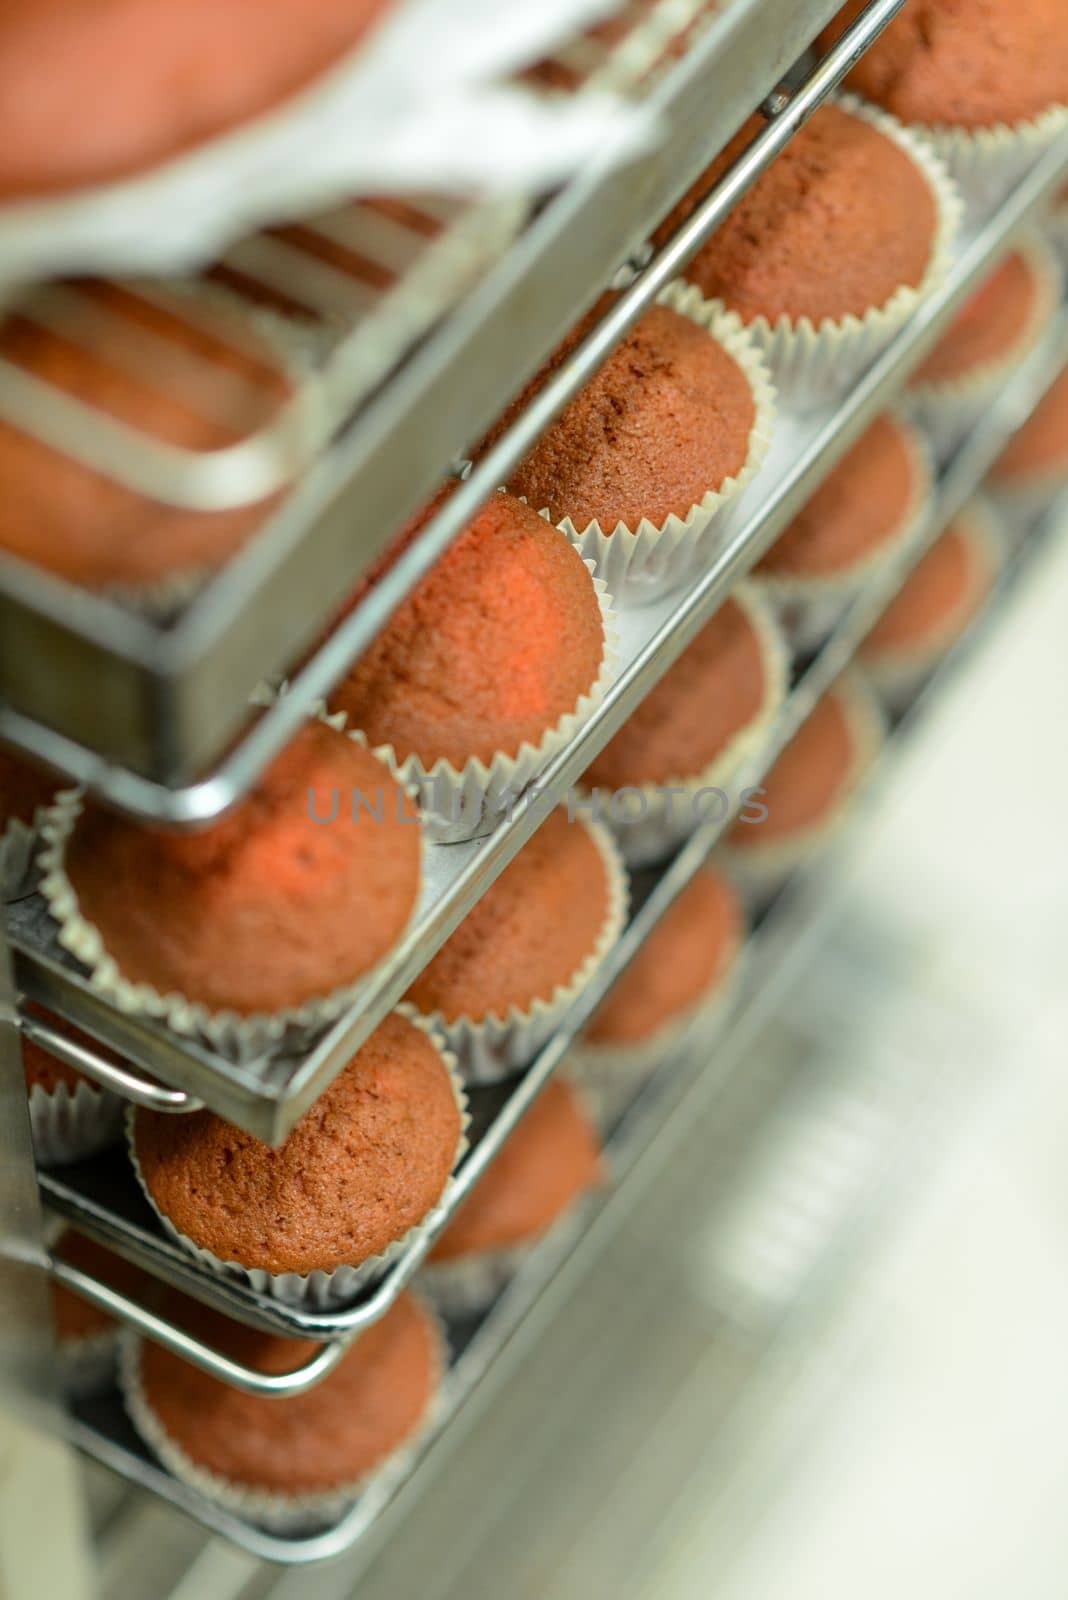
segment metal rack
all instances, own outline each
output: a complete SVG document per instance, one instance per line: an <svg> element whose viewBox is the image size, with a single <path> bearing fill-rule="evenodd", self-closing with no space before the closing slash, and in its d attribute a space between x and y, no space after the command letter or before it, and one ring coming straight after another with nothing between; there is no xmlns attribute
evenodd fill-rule
<svg viewBox="0 0 1068 1600"><path fill-rule="evenodd" d="M659 1169L659 1156L700 1108L719 1096L748 1060L750 1048L787 985L810 960L833 904L826 892L829 862L817 855L782 890L753 933L742 993L725 1033L695 1037L669 1059L620 1116L605 1145L613 1181L611 1188L587 1200L562 1228L553 1231L533 1252L490 1310L481 1317L450 1324L451 1362L443 1390L442 1419L410 1471L409 1489L420 1475L429 1479L448 1458L456 1423L478 1404L492 1381L500 1382L525 1343L550 1316L569 1286L578 1281L634 1198L633 1193ZM114 1394L80 1405L73 1436L90 1455L164 1497L211 1529L263 1559L293 1565L336 1557L370 1535L404 1485L395 1482L371 1487L347 1516L329 1530L290 1540L267 1534L207 1502L160 1470L134 1435ZM891 749L900 743L946 682L953 679L993 627L1042 540L1036 532L1003 572L986 608L893 727ZM973 464L996 453L1006 434L1006 418L1017 420L1028 393L1034 398L1040 363L999 409L999 425L983 428L973 442ZM721 825L715 824L686 848L668 874L680 889L704 859ZM824 676L814 666L795 692L807 702ZM871 794L861 799L844 843L859 834ZM965 489L961 473L950 491L952 500ZM837 647L856 627L845 620ZM930 529L915 551L930 541ZM870 606L861 608L867 625Z"/></svg>
<svg viewBox="0 0 1068 1600"><path fill-rule="evenodd" d="M697 31L686 53L653 81L646 100L662 134L650 151L623 169L594 164L547 203L512 249L371 398L334 447L322 454L258 536L201 592L173 626L162 627L97 595L69 589L15 562L0 563L0 619L6 648L0 655L0 736L87 781L129 811L181 823L215 816L244 792L311 703L340 674L535 435L577 389L659 287L691 253L902 2L879 0L831 52L799 95L784 104L744 167L683 229L689 247L658 258L561 370L458 495L296 679L295 696L240 740L209 779L200 777L249 723L248 697L262 677L285 670L313 644L352 584L503 408L725 140L773 89L835 9L833 0L737 0ZM29 665L44 651L98 688L92 705L73 711ZM314 388L304 396L304 412L320 409Z"/></svg>
<svg viewBox="0 0 1068 1600"><path fill-rule="evenodd" d="M42 1194L50 1205L80 1227L160 1277L244 1319L303 1338L346 1340L384 1313L420 1265L435 1232L405 1252L369 1293L343 1308L318 1311L286 1306L239 1283L225 1284L201 1271L166 1237L140 1193L131 1173L102 1157L79 1167L41 1175ZM851 661L864 637L931 542L974 492L996 455L1068 358L1068 315L1062 313L943 473L925 518L899 559L852 604L825 645L799 677L767 735L738 776L737 795L758 784L819 699ZM438 1227L443 1227L538 1094L593 1011L730 824L730 814L701 827L654 886L602 968L534 1063L516 1083L472 1092L471 1147ZM234 1381L234 1364L159 1319L136 1302L80 1275L74 1284L104 1308L218 1376ZM240 1373L241 1387L280 1393L306 1389L333 1364L322 1354L290 1374L264 1380L250 1368ZM71 1281L71 1268L59 1268L63 1281Z"/></svg>
<svg viewBox="0 0 1068 1600"><path fill-rule="evenodd" d="M58 944L42 901L32 895L9 907L9 930L19 985L24 992L146 1068L153 1075L200 1098L229 1119L270 1141L281 1138L409 985L413 978L537 826L535 808L521 806L488 837L462 845L428 846L423 901L404 938L370 978L349 1010L307 1051L295 1056L284 1048L257 1062L236 1064L144 1020L117 1016L106 1008ZM965 234L945 284L921 308L839 408L806 416L781 416L766 464L730 514L729 533L719 557L688 592L621 615L620 672L597 712L542 777L542 788L560 794L568 788L719 604L733 582L753 565L807 498L823 474L891 397L994 257L1057 184L1068 160L1068 142L1063 141L1043 158L994 216ZM707 206L726 203L717 190L671 247L650 266L654 285L667 278L706 232ZM467 515L466 486L449 501L448 514ZM812 94L825 93L825 83L809 80Z"/></svg>
<svg viewBox="0 0 1068 1600"><path fill-rule="evenodd" d="M35 430L163 500L213 506L301 479L257 540L175 617L158 622L0 560L0 736L56 764L133 813L181 824L211 818L230 806L515 462L756 179L903 2L874 0L845 36L786 92L772 93L837 6L836 0L739 0L720 14L702 0L638 0L623 38L578 41L562 62L570 76L642 92L666 132L662 143L623 171L591 170L548 201L512 245L518 208L355 206L309 229L281 230L232 251L217 273L231 286L302 295L320 330L304 332L311 374L269 432L244 440L227 460L183 462L150 449L116 453L120 438L55 413L0 363L0 414L30 418ZM235 1064L152 1023L112 1012L58 945L40 897L30 891L5 908L19 998L44 1004L60 1023L19 1016L22 1033L135 1102L178 1114L204 1103L268 1141L281 1140L537 826L541 813L521 806L485 840L428 848L424 895L410 930L349 1011L307 1051L285 1047L256 1062ZM892 397L999 251L1057 187L1068 168L1068 135L1045 155L994 215L965 231L948 277L837 409L781 418L766 466L730 513L724 548L689 592L621 615L621 671L597 713L541 779L542 788L561 795L790 520L842 452ZM246 1321L323 1342L298 1370L268 1378L223 1358L128 1297L61 1261L51 1264L55 1279L224 1380L252 1392L297 1393L325 1376L356 1332L383 1314L418 1267L430 1240L406 1252L371 1290L342 1310L308 1313L206 1274L164 1236L128 1171L104 1160L39 1174L47 1206L153 1274ZM766 96L764 130L667 245L638 268L614 304L370 595L307 660L288 694L241 736L254 683L309 649L343 593L519 387L745 116ZM925 547L968 496L1068 354L1068 327L1063 316L943 473L923 529L884 582L872 585L796 683L780 716L738 780L756 784L844 665ZM474 1095L472 1141L448 1209L451 1215L531 1104L592 1012L729 824L729 817L698 831L654 885L620 942L561 1028L519 1080ZM112 1395L80 1407L71 1434L85 1450L261 1557L297 1563L340 1553L376 1525L397 1486L373 1487L339 1525L309 1539L279 1540L203 1502L148 1459ZM544 1248L484 1322L457 1330L444 1407L450 1418L464 1407L558 1269L580 1261L619 1202L610 1199ZM620 1176L630 1173L693 1089L702 1063L697 1050L617 1128L610 1150ZM762 928L744 1003L715 1070L729 1070L774 987L796 930L785 913ZM330 247L395 263L337 301L322 273ZM45 657L101 685L92 722L77 722L38 665ZM80 315L85 308L58 290L41 291L42 315ZM62 1031L67 1022L137 1065L126 1067ZM685 32L688 48L676 60L664 45ZM446 1444L439 1434L425 1452L428 1471Z"/></svg>

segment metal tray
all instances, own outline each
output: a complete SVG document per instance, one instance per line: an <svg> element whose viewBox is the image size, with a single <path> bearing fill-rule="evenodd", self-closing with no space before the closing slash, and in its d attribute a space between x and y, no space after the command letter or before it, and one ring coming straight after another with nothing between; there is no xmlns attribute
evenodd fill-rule
<svg viewBox="0 0 1068 1600"><path fill-rule="evenodd" d="M750 1048L788 982L806 966L834 902L824 891L828 855L838 855L844 842L839 838L828 851L815 855L780 894L754 931L746 976L733 1018L710 1054L708 1038L696 1038L657 1073L622 1114L606 1140L606 1155L614 1181L611 1188L583 1203L565 1229L555 1231L530 1253L522 1269L483 1316L449 1324L451 1359L444 1386L440 1421L401 1483L370 1487L347 1515L330 1528L299 1538L279 1538L217 1507L174 1479L154 1461L134 1432L114 1391L77 1405L70 1432L81 1449L136 1484L148 1488L211 1530L262 1559L293 1566L341 1556L373 1533L380 1519L403 1489L409 1496L444 1467L453 1443L491 1382L503 1381L521 1353L525 1337L546 1321L566 1290L578 1282L641 1183L655 1176L662 1152L694 1113L720 1093L749 1059ZM947 678L954 678L1001 617L1020 572L1031 563L1042 541L1033 533L1003 573L984 612L896 723L882 768ZM845 841L859 833L867 803L863 799Z"/></svg>
<svg viewBox="0 0 1068 1600"><path fill-rule="evenodd" d="M265 1060L240 1066L182 1042L162 1028L109 1012L57 945L42 902L31 896L9 906L9 927L18 981L25 993L122 1052L168 1084L190 1091L229 1119L269 1141L278 1142L405 990L444 940L534 830L539 818L533 808L521 806L489 836L468 844L427 847L423 901L405 937L366 984L359 999L310 1051L298 1057L280 1051ZM996 215L966 234L945 285L920 310L838 409L805 416L781 415L766 464L732 510L723 553L691 590L621 614L620 673L597 713L544 775L541 786L560 795L565 792L720 603L734 580L750 568L807 498L825 472L876 413L897 394L905 377L994 257L1061 179L1068 163L1067 137L1023 180Z"/></svg>

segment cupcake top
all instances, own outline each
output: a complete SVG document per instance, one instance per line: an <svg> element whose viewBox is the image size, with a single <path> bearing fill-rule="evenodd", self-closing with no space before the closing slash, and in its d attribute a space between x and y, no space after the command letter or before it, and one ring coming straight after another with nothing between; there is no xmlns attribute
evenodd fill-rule
<svg viewBox="0 0 1068 1600"><path fill-rule="evenodd" d="M1068 471L1068 368L1064 369L1050 387L1028 419L1012 438L994 466L991 476L997 483L1011 487L1015 481L1049 473L1059 474Z"/></svg>
<svg viewBox="0 0 1068 1600"><path fill-rule="evenodd" d="M769 693L769 667L761 639L747 611L732 597L725 601L586 770L582 780L584 789L609 789L696 778L719 758L738 734L749 727L761 713Z"/></svg>
<svg viewBox="0 0 1068 1600"><path fill-rule="evenodd" d="M508 487L538 510L547 509L553 522L569 518L579 532L595 521L609 534L621 523L634 531L644 518L659 526L672 514L683 519L709 493L740 472L748 459L756 406L749 380L733 356L701 325L668 305L653 305L513 472Z"/></svg>
<svg viewBox="0 0 1068 1600"><path fill-rule="evenodd" d="M906 428L889 414L878 417L834 467L811 498L757 565L756 571L767 575L819 579L846 572L900 533L919 492L916 446Z"/></svg>
<svg viewBox="0 0 1068 1600"><path fill-rule="evenodd" d="M401 606L330 697L330 710L345 712L351 725L363 731L372 746L391 745L401 761L414 754L428 770L441 757L458 769L475 756L488 765L497 751L515 757L524 743L536 744L576 707L598 678L605 647L604 628L592 577L572 544L529 506L508 494L494 495ZM441 496L424 515L440 506Z"/></svg>
<svg viewBox="0 0 1068 1600"><path fill-rule="evenodd" d="M188 320L110 285L92 285L84 290L103 319L120 312L122 320L110 323L109 344L52 331L13 311L0 324L0 356L38 379L151 437L190 451L208 452L239 442L272 421L292 388L274 352L243 319L239 324L212 303L202 303ZM143 587L173 576L217 569L257 530L276 501L210 513L158 504L81 465L9 423L0 421L0 474L6 487L0 511L0 553L8 553L85 588ZM186 366L198 355L210 361Z"/></svg>
<svg viewBox="0 0 1068 1600"><path fill-rule="evenodd" d="M403 1292L383 1317L362 1331L328 1375L305 1393L280 1397L247 1394L203 1372L148 1340L140 1346L140 1375L144 1399L170 1441L199 1468L246 1488L294 1495L321 1492L358 1482L415 1432L426 1415L440 1375L440 1340L436 1325L417 1298ZM265 1373L289 1372L312 1356L318 1345L253 1329L171 1292L163 1313L231 1358Z"/></svg>
<svg viewBox="0 0 1068 1600"><path fill-rule="evenodd" d="M156 1206L181 1233L222 1260L271 1273L330 1271L341 1265L358 1266L400 1238L437 1204L456 1159L461 1132L461 1116L447 1066L430 1037L395 1013L385 1019L302 1118L280 1147L272 1148L208 1110L179 1117L139 1110L135 1118L134 1144L143 1182Z"/></svg>
<svg viewBox="0 0 1068 1600"><path fill-rule="evenodd" d="M757 848L814 827L829 819L849 786L856 768L857 752L856 737L845 692L840 686L828 692L819 702L764 779L759 800L768 813L760 822L737 821L728 836L731 849Z"/></svg>
<svg viewBox="0 0 1068 1600"><path fill-rule="evenodd" d="M63 1231L52 1251L53 1255L99 1280L122 1294L135 1295L153 1282L144 1272L126 1259L73 1229ZM77 1341L107 1332L116 1327L115 1321L100 1309L55 1281L52 1285L52 1298L56 1333L60 1343Z"/></svg>
<svg viewBox="0 0 1068 1600"><path fill-rule="evenodd" d="M720 298L747 322L762 316L773 324L779 318L839 321L884 306L902 286L919 287L926 273L933 251L937 222L936 200L922 169L887 135L837 104L826 104L816 111L683 271L707 298ZM763 126L761 119L750 118L653 235L656 242L671 235Z"/></svg>
<svg viewBox="0 0 1068 1600"><path fill-rule="evenodd" d="M1061 0L911 0L849 72L848 85L909 123L976 129L1031 119L1053 104L1068 102L1068 44ZM848 0L820 39L829 44L863 8L864 0Z"/></svg>
<svg viewBox="0 0 1068 1600"><path fill-rule="evenodd" d="M123 176L155 164L261 114L298 91L359 41L387 8L391 0L272 0L259 6L254 28L243 0L218 0L206 7L183 0L120 0L103 8L76 0L8 0L0 33L0 198L8 199L70 189ZM27 63L33 64L33 94L25 93Z"/></svg>
<svg viewBox="0 0 1068 1600"><path fill-rule="evenodd" d="M965 521L959 520L951 522L915 567L907 580L867 637L861 649L862 658L873 659L918 648L959 631L974 614L989 588L992 573L975 538L970 535Z"/></svg>
<svg viewBox="0 0 1068 1600"><path fill-rule="evenodd" d="M704 867L671 906L607 996L583 1034L586 1041L597 1046L628 1045L646 1041L701 1002L721 982L735 959L744 936L744 915L738 895L730 883L712 867Z"/></svg>
<svg viewBox="0 0 1068 1600"><path fill-rule="evenodd" d="M429 1254L430 1262L446 1261L519 1244L539 1237L586 1191L596 1183L600 1174L600 1151L597 1135L574 1088L559 1077L547 1085L457 1211Z"/></svg>
<svg viewBox="0 0 1068 1600"><path fill-rule="evenodd" d="M610 884L605 859L589 828L577 819L570 823L565 809L554 810L477 903L408 990L407 999L425 1015L439 1014L450 1023L462 1017L478 1021L492 1014L504 1019L512 1008L525 1012L537 1000L549 1001L557 989L572 982L596 950L610 912Z"/></svg>
<svg viewBox="0 0 1068 1600"><path fill-rule="evenodd" d="M0 746L0 834L10 822L16 820L28 826L32 824L38 809L52 804L58 783L45 770L7 746Z"/></svg>
<svg viewBox="0 0 1068 1600"><path fill-rule="evenodd" d="M1014 249L1007 256L957 312L944 335L913 374L911 385L942 384L957 381L1011 355L1030 329L1038 312L1039 284L1026 254Z"/></svg>
<svg viewBox="0 0 1068 1600"><path fill-rule="evenodd" d="M319 722L306 726L271 765L249 796L220 821L199 832L171 833L144 827L94 807L81 814L68 843L65 866L83 918L93 925L125 980L243 1015L286 1010L349 985L378 961L401 935L414 907L420 883L420 835L414 806L381 762L362 747Z"/></svg>

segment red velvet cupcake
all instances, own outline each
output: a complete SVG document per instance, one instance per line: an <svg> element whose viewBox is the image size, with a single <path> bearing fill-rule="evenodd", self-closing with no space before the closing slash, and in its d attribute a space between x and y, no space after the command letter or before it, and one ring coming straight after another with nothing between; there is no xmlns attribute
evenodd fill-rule
<svg viewBox="0 0 1068 1600"><path fill-rule="evenodd" d="M59 1060L27 1037L22 1038L22 1053L35 1157L41 1166L55 1166L86 1159L120 1138L123 1100ZM88 1044L98 1051L100 1046L64 1023L63 1028L77 1043Z"/></svg>
<svg viewBox="0 0 1068 1600"><path fill-rule="evenodd" d="M449 1316L473 1315L492 1301L523 1262L532 1245L541 1240L597 1182L602 1173L598 1136L581 1098L567 1079L555 1078L544 1089L454 1215L430 1251L422 1277L433 1298Z"/></svg>
<svg viewBox="0 0 1068 1600"><path fill-rule="evenodd" d="M503 492L491 498L401 606L331 694L328 708L384 758L405 784L419 793L421 813L433 838L452 842L482 833L528 787L591 716L613 674L616 650L615 626L605 588L565 537L523 502ZM427 519L454 489L451 485L422 513Z"/></svg>
<svg viewBox="0 0 1068 1600"><path fill-rule="evenodd" d="M146 827L75 800L58 803L45 822L42 889L66 947L90 969L93 985L123 1009L159 1016L178 1032L205 1036L221 1050L257 1055L291 1028L313 1029L339 1014L350 1002L359 981L401 937L415 906L420 886L420 831L414 803L372 753L322 723L310 723L278 755L245 800L218 822L197 832L173 833Z"/></svg>
<svg viewBox="0 0 1068 1600"><path fill-rule="evenodd" d="M434 1403L446 1360L441 1327L418 1297L404 1292L384 1316L361 1333L326 1377L304 1393L279 1397L245 1393L201 1371L160 1346L130 1337L122 1352L123 1394L133 1425L169 1471L217 1505L279 1533L294 1534L337 1520L369 1482L401 1471L417 1441L432 1423ZM318 1347L313 1343L255 1330L172 1292L162 1308L165 1316L230 1357L265 1373L284 1373L307 1361Z"/></svg>
<svg viewBox="0 0 1068 1600"><path fill-rule="evenodd" d="M1068 486L1068 371L1067 367L1054 381L1025 423L1019 428L991 470L989 481L1000 504L1015 518L1026 520L1045 510L1054 498Z"/></svg>

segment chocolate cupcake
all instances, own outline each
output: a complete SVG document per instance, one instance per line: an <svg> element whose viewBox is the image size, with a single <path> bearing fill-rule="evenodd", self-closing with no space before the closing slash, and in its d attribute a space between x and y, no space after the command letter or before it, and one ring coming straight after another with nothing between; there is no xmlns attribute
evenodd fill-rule
<svg viewBox="0 0 1068 1600"><path fill-rule="evenodd" d="M754 902L767 901L791 874L833 838L845 819L857 789L871 767L883 738L884 722L876 700L858 672L849 671L823 696L766 776L728 834L721 855L733 878Z"/></svg>
<svg viewBox="0 0 1068 1600"><path fill-rule="evenodd" d="M887 412L876 419L832 469L811 498L752 571L763 593L774 605L790 639L802 650L812 648L827 636L868 581L888 565L913 536L931 489L931 465L922 439L903 418Z"/></svg>
<svg viewBox="0 0 1068 1600"><path fill-rule="evenodd" d="M122 1348L122 1388L131 1422L165 1467L210 1501L280 1534L303 1533L338 1519L372 1480L381 1487L400 1476L434 1420L435 1402L446 1359L443 1331L420 1299L406 1291L383 1317L360 1333L327 1377L303 1393L278 1397L245 1393L207 1374L161 1347L127 1334ZM164 1315L231 1358L265 1373L287 1372L312 1357L316 1344L251 1329L172 1292L163 1306Z"/></svg>
<svg viewBox="0 0 1068 1600"><path fill-rule="evenodd" d="M0 202L63 193L125 177L157 165L260 116L298 93L361 41L387 11L392 0L270 0L257 8L255 27L242 0L219 0L207 7L168 0L120 0L103 8L65 0L17 5L5 7L0 45ZM25 93L27 70L33 70L33 93Z"/></svg>
<svg viewBox="0 0 1068 1600"><path fill-rule="evenodd" d="M619 601L635 605L655 598L705 570L722 540L717 513L759 470L770 440L775 401L764 364L737 320L708 305L696 290L671 284L511 474L508 487L562 528Z"/></svg>
<svg viewBox="0 0 1068 1600"><path fill-rule="evenodd" d="M910 0L860 59L847 77L849 85L929 139L970 201L983 207L1000 198L1068 123L1068 51L1061 0ZM865 0L848 0L819 41L829 44L862 8Z"/></svg>
<svg viewBox="0 0 1068 1600"><path fill-rule="evenodd" d="M1019 363L1027 357L1047 327L1060 299L1061 272L1051 249L1038 234L1028 235L1010 252L963 305L938 343L913 374L906 394L911 408L941 457L950 455L991 403Z"/></svg>
<svg viewBox="0 0 1068 1600"><path fill-rule="evenodd" d="M655 1070L697 1026L703 1035L725 1019L741 963L746 934L746 917L740 898L728 878L713 865L702 868L667 911L595 1013L569 1058L570 1071L588 1096L602 1125L612 1121Z"/></svg>
<svg viewBox="0 0 1068 1600"><path fill-rule="evenodd" d="M860 656L869 678L885 703L896 710L904 706L981 609L992 587L1004 557L1004 543L989 507L974 501L953 520L923 556L860 648Z"/></svg>
<svg viewBox="0 0 1068 1600"><path fill-rule="evenodd" d="M243 1279L255 1289L292 1303L322 1306L344 1302L433 1222L465 1145L466 1112L453 1058L441 1050L427 1029L394 1012L374 1031L277 1149L207 1111L174 1117L139 1109L129 1113L128 1142L135 1171L148 1200L170 1234L216 1275Z"/></svg>
<svg viewBox="0 0 1068 1600"><path fill-rule="evenodd" d="M610 824L627 863L641 864L667 855L704 822L727 813L727 788L782 704L788 677L788 650L768 606L751 584L741 583L714 614L582 775L582 789L599 817Z"/></svg>
<svg viewBox="0 0 1068 1600"><path fill-rule="evenodd" d="M622 930L627 908L627 878L607 830L577 814L571 821L565 808L555 809L489 888L410 987L406 998L424 1020L445 1035L469 1082L494 1082L519 1069L536 1054L597 970Z"/></svg>
<svg viewBox="0 0 1068 1600"><path fill-rule="evenodd" d="M233 1056L256 1055L291 1029L307 1032L336 1016L349 1004L361 980L400 938L415 906L420 884L420 832L415 804L373 754L318 721L305 726L265 772L250 795L220 821L198 832L174 834L136 824L72 798L61 799L43 824L42 889L65 947L89 968L93 985L121 1009L160 1017L181 1034L199 1035Z"/></svg>
<svg viewBox="0 0 1068 1600"><path fill-rule="evenodd" d="M81 1073L61 1062L29 1038L22 1039L22 1053L35 1157L40 1166L55 1166L85 1159L120 1138L123 1103L119 1097L105 1090ZM76 1029L66 1029L76 1041L101 1048Z"/></svg>
<svg viewBox="0 0 1068 1600"><path fill-rule="evenodd" d="M169 309L122 289L104 284L86 286L92 313L112 329L109 345L97 344L63 321L49 328L14 309L0 322L0 357L64 397L89 406L159 443L206 456L237 444L274 422L295 391L280 345L220 297L198 294L187 316L176 296ZM225 510L201 511L159 503L125 487L5 421L0 421L0 469L6 490L0 516L0 551L82 588L108 592L153 609L171 609L251 539L278 503L277 497Z"/></svg>
<svg viewBox="0 0 1068 1600"><path fill-rule="evenodd" d="M1068 368L1064 368L1042 397L1028 419L1016 432L990 471L988 482L999 505L1012 520L1025 523L1042 513L1068 485Z"/></svg>
<svg viewBox="0 0 1068 1600"><path fill-rule="evenodd" d="M47 809L55 800L58 783L47 771L7 746L0 744L0 897L13 897L21 889L32 855L36 829Z"/></svg>
<svg viewBox="0 0 1068 1600"><path fill-rule="evenodd" d="M430 1251L420 1279L439 1307L450 1317L472 1316L493 1302L532 1249L598 1181L602 1174L599 1139L581 1097L567 1080L559 1077L549 1082L460 1206Z"/></svg>
<svg viewBox="0 0 1068 1600"><path fill-rule="evenodd" d="M613 675L618 640L606 588L565 537L523 502L503 492L491 499L399 608L329 697L329 710L391 766L401 781L419 793L421 811L433 839L452 842L482 833L543 770L593 713ZM425 511L423 520L441 505L450 487Z"/></svg>
<svg viewBox="0 0 1068 1600"><path fill-rule="evenodd" d="M779 393L794 406L824 403L845 393L947 271L949 246L959 224L960 202L942 167L926 146L884 113L847 96L819 108L685 268L685 276L707 298L736 312L767 358ZM759 131L760 120L750 119L653 234L656 243L671 235Z"/></svg>

